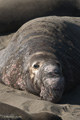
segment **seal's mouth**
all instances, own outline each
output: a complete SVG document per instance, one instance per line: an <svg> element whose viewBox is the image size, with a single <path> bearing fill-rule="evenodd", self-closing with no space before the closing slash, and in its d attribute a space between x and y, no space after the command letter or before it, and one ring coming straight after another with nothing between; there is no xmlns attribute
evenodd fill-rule
<svg viewBox="0 0 80 120"><path fill-rule="evenodd" d="M58 77L60 78L46 78L44 81L42 87L41 85L41 90L40 95L41 99L51 101L49 102L54 102L55 103L59 102L62 96L64 89L64 81L63 77Z"/></svg>
<svg viewBox="0 0 80 120"><path fill-rule="evenodd" d="M52 86L45 87L43 86L42 85L40 95L41 99L50 101L51 102L57 103L56 102L60 101L61 97L62 97L63 91L64 90L63 87L59 88L52 88Z"/></svg>

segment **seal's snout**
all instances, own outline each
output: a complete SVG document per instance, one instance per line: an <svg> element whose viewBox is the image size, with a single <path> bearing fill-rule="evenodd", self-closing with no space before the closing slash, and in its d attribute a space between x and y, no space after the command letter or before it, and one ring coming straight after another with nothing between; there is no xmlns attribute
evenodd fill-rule
<svg viewBox="0 0 80 120"><path fill-rule="evenodd" d="M40 95L42 99L50 101L55 103L56 102L57 102L61 99L64 89L63 79L62 81L60 77L59 80L57 77L56 79L54 78L55 79L49 78L47 79L45 79L44 83L43 81L43 86L41 87L41 91Z"/></svg>
<svg viewBox="0 0 80 120"><path fill-rule="evenodd" d="M40 95L42 99L50 101L56 103L54 102L58 102L61 98L63 93L64 88L64 84L60 81L60 79L55 80L50 78L48 80L47 78L44 82L43 86L42 86Z"/></svg>
<svg viewBox="0 0 80 120"><path fill-rule="evenodd" d="M43 70L44 72L42 74L42 80L43 84L41 88L41 92L40 95L42 99L47 100L53 102L57 102L61 99L64 89L64 79L62 73L62 71L59 65L57 64L48 64L46 65L45 65Z"/></svg>

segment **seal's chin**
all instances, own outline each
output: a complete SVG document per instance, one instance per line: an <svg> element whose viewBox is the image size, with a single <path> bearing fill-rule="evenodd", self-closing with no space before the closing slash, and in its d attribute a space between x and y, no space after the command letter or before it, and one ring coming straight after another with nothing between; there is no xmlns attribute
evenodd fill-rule
<svg viewBox="0 0 80 120"><path fill-rule="evenodd" d="M58 88L53 88L50 86L46 87L42 86L41 89L40 95L41 99L51 101L49 102L54 102L55 103L59 102L62 96L64 90L65 89L61 88L56 89Z"/></svg>

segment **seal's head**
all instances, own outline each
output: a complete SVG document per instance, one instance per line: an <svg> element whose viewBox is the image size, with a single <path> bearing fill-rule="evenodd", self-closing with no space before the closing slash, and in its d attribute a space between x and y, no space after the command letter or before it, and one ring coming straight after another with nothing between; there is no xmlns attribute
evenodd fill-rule
<svg viewBox="0 0 80 120"><path fill-rule="evenodd" d="M52 57L50 60L49 56L47 57L44 56L43 58L42 54L40 57L40 55L34 60L32 60L30 67L30 78L32 83L33 89L37 92L35 93L40 94L40 96L43 100L47 100L53 102L57 102L61 99L64 89L64 78L62 73L62 69L60 63L54 59Z"/></svg>
<svg viewBox="0 0 80 120"><path fill-rule="evenodd" d="M58 102L61 98L64 90L64 79L62 73L61 67L59 63L56 63L54 60L53 62L49 61L50 62L45 62L41 69L42 73L42 83L43 83L41 87L41 91L40 94L41 98L46 100L54 102Z"/></svg>

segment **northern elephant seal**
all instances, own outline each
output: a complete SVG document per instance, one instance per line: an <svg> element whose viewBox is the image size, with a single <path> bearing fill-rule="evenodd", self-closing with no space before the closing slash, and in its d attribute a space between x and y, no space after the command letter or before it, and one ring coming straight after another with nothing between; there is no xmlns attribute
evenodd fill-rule
<svg viewBox="0 0 80 120"><path fill-rule="evenodd" d="M0 120L62 120L61 117L58 116L51 113L45 112L37 113L33 114L29 114L25 112L20 109L7 104L1 103L0 104Z"/></svg>
<svg viewBox="0 0 80 120"><path fill-rule="evenodd" d="M0 78L1 82L9 86L11 86L18 89L26 90L34 94L36 94L40 95L42 99L47 100L54 102L58 102L61 98L63 93L70 90L80 83L80 79L79 81L80 75L80 18L73 18L75 19L61 17L63 18L58 17L54 17L50 16L51 17L45 17L36 19L29 22L23 25L16 33L13 37L12 40L6 49L1 51L0 56Z"/></svg>
<svg viewBox="0 0 80 120"><path fill-rule="evenodd" d="M80 16L80 0L11 0L3 1L5 0L0 0L0 33L9 32L17 30L21 25L30 20L38 17L50 16L51 15L68 16Z"/></svg>

